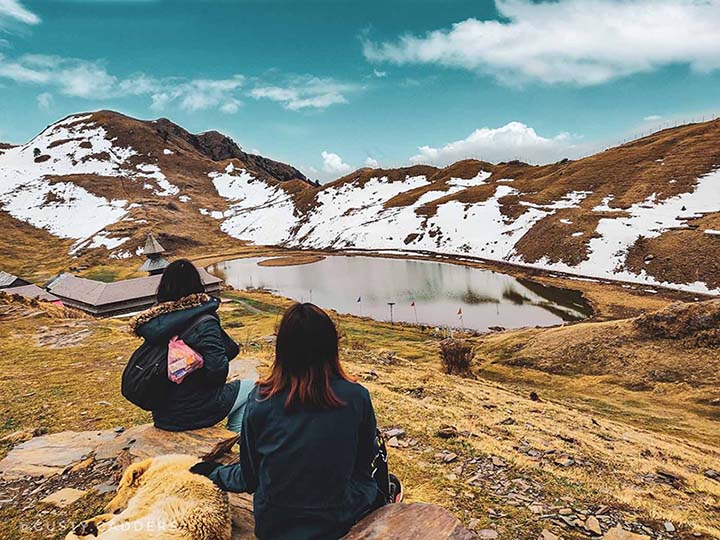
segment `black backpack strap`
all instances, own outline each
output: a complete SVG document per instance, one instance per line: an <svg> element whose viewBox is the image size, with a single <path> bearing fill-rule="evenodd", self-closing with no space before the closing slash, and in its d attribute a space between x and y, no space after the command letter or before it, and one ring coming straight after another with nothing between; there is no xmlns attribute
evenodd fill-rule
<svg viewBox="0 0 720 540"><path fill-rule="evenodd" d="M190 333L202 323L208 320L214 320L219 323L219 319L215 316L207 313L200 315L194 319L192 321L188 327L181 333L177 336L180 340L184 340Z"/></svg>
<svg viewBox="0 0 720 540"><path fill-rule="evenodd" d="M388 456L386 447L384 437L378 429L376 432L376 444L377 452L371 465L371 474L377 485L379 494L376 503L378 507L391 502L390 483L388 461Z"/></svg>

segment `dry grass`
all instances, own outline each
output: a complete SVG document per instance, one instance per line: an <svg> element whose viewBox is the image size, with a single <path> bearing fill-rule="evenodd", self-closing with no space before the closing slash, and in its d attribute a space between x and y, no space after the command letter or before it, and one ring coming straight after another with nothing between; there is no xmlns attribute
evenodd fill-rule
<svg viewBox="0 0 720 540"><path fill-rule="evenodd" d="M655 528L658 520L670 520L680 528L677 538L689 537L691 529L720 538L716 520L720 483L701 476L704 469L716 468L720 455L716 420L688 405L697 389L691 381L674 384L672 392L664 393L664 382L650 390L632 391L621 385L627 373L607 364L603 375L542 371L540 367L508 367L507 360L518 345L525 343L524 353L535 358L564 357L576 342L615 332L614 323L581 324L563 328L512 332L475 339L479 363L474 380L443 374L438 354L439 338L409 326L391 325L354 317L334 315L342 331L342 356L347 369L370 389L382 427L402 426L417 445L391 450L392 466L405 480L409 500L423 500L446 506L464 520L478 519L479 527L493 523L503 537L534 540L545 525L523 505L518 506L495 490L493 478L483 478L470 485L466 483L477 467L469 459L487 460L494 455L508 464L498 473L509 480L520 479L530 485L538 501L550 509L571 504L582 507L607 504L626 519L632 516ZM124 402L118 390L121 369L137 341L126 333L121 321L64 321L43 313L30 317L0 317L0 394L1 434L23 427L40 425L53 432L126 426L148 420L147 415ZM230 333L242 346L244 355L259 358L266 369L270 364L273 350L264 337L272 334L281 313L291 302L263 293L232 293L220 311ZM562 467L552 459L537 459L517 450L522 446L572 457L574 466ZM0 537L13 538L7 529L26 517L7 506L0 510ZM661 469L682 479L678 489L648 478ZM443 424L455 425L462 436L445 440L435 435ZM444 450L458 453L459 459L450 465L437 461L433 455ZM89 329L82 340L63 348L62 341ZM688 351L673 350L669 353L685 360ZM490 519L489 508L507 517ZM564 538L581 538L579 534L565 531ZM529 398L531 389L539 394L540 402ZM89 498L85 504L98 504Z"/></svg>

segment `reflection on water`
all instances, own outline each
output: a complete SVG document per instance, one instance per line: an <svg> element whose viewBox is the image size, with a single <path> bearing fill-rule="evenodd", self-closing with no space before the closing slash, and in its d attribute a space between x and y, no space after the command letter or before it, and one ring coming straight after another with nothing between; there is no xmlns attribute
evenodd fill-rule
<svg viewBox="0 0 720 540"><path fill-rule="evenodd" d="M494 326L509 328L540 325L545 326L582 319L591 314L592 310L579 292L545 285L486 270L439 262L368 257L331 256L316 263L285 267L257 266L263 258L238 259L211 266L210 271L225 278L227 283L238 289L263 288L299 301L310 301L322 307L381 320L390 320L391 302L394 320L437 326L462 327L482 331Z"/></svg>

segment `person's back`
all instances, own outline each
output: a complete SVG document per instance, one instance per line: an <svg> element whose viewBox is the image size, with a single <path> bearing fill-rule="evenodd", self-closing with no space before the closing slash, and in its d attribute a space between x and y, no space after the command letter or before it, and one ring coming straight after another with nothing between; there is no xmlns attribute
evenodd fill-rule
<svg viewBox="0 0 720 540"><path fill-rule="evenodd" d="M322 410L300 408L294 412L286 412L284 404L285 395L281 394L264 401L250 401L247 416L247 426L254 443L258 468L258 484L255 493L255 513L262 527L257 533L260 538L284 539L317 538L336 539L358 520L372 509L377 497L377 485L371 476L371 463L376 451L374 444L375 420L368 392L360 385L335 377L331 382L333 391L346 405L342 407Z"/></svg>
<svg viewBox="0 0 720 540"><path fill-rule="evenodd" d="M376 420L369 394L365 388L349 379L339 364L337 330L327 314L312 304L295 304L284 316L277 334L275 362L270 377L259 382L247 401L240 441L240 463L225 467L209 463L194 467L193 472L208 475L222 490L254 493L255 533L260 540L338 540L356 522L385 501L372 474L372 463L378 451Z"/></svg>
<svg viewBox="0 0 720 540"><path fill-rule="evenodd" d="M161 349L167 355L168 343L175 337L181 338L183 342L203 359L202 367L189 373L176 382L172 382L162 374L164 389L162 403L153 408L152 413L155 426L168 431L182 431L212 426L228 416L228 428L239 432L242 416L242 407L254 381L249 380L228 382L229 361L239 353L238 346L222 329L217 311L221 301L205 294L200 274L190 261L180 259L170 264L163 273L156 295L157 304L133 318L129 324L134 333L145 340L144 345ZM145 351L142 345L137 351Z"/></svg>

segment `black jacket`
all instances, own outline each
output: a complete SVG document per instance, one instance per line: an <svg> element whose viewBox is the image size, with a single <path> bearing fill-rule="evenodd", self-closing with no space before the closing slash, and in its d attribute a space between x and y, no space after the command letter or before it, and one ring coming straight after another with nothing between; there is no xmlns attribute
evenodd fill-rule
<svg viewBox="0 0 720 540"><path fill-rule="evenodd" d="M178 301L160 304L141 314L130 322L137 335L155 343L165 343L188 328L194 319L203 314L213 314L217 319L202 321L183 339L186 343L204 357L204 366L186 377L180 385L167 381L170 388L168 401L163 408L152 411L155 426L168 431L183 431L212 426L227 416L235 402L239 389L239 380L226 384L230 360L238 354L239 348L222 329L216 312L219 306L219 300L203 294L189 296Z"/></svg>
<svg viewBox="0 0 720 540"><path fill-rule="evenodd" d="M300 409L294 412L286 411L284 405L286 393L264 400L258 399L257 387L250 393L243 421L239 464L218 468L210 476L220 487L228 491L254 493L255 534L259 540L338 540L360 519L375 508L378 492L377 485L371 475L371 464L376 452L376 420L369 393L363 386L336 377L332 382L332 387L338 397L346 403L344 407L326 410Z"/></svg>

